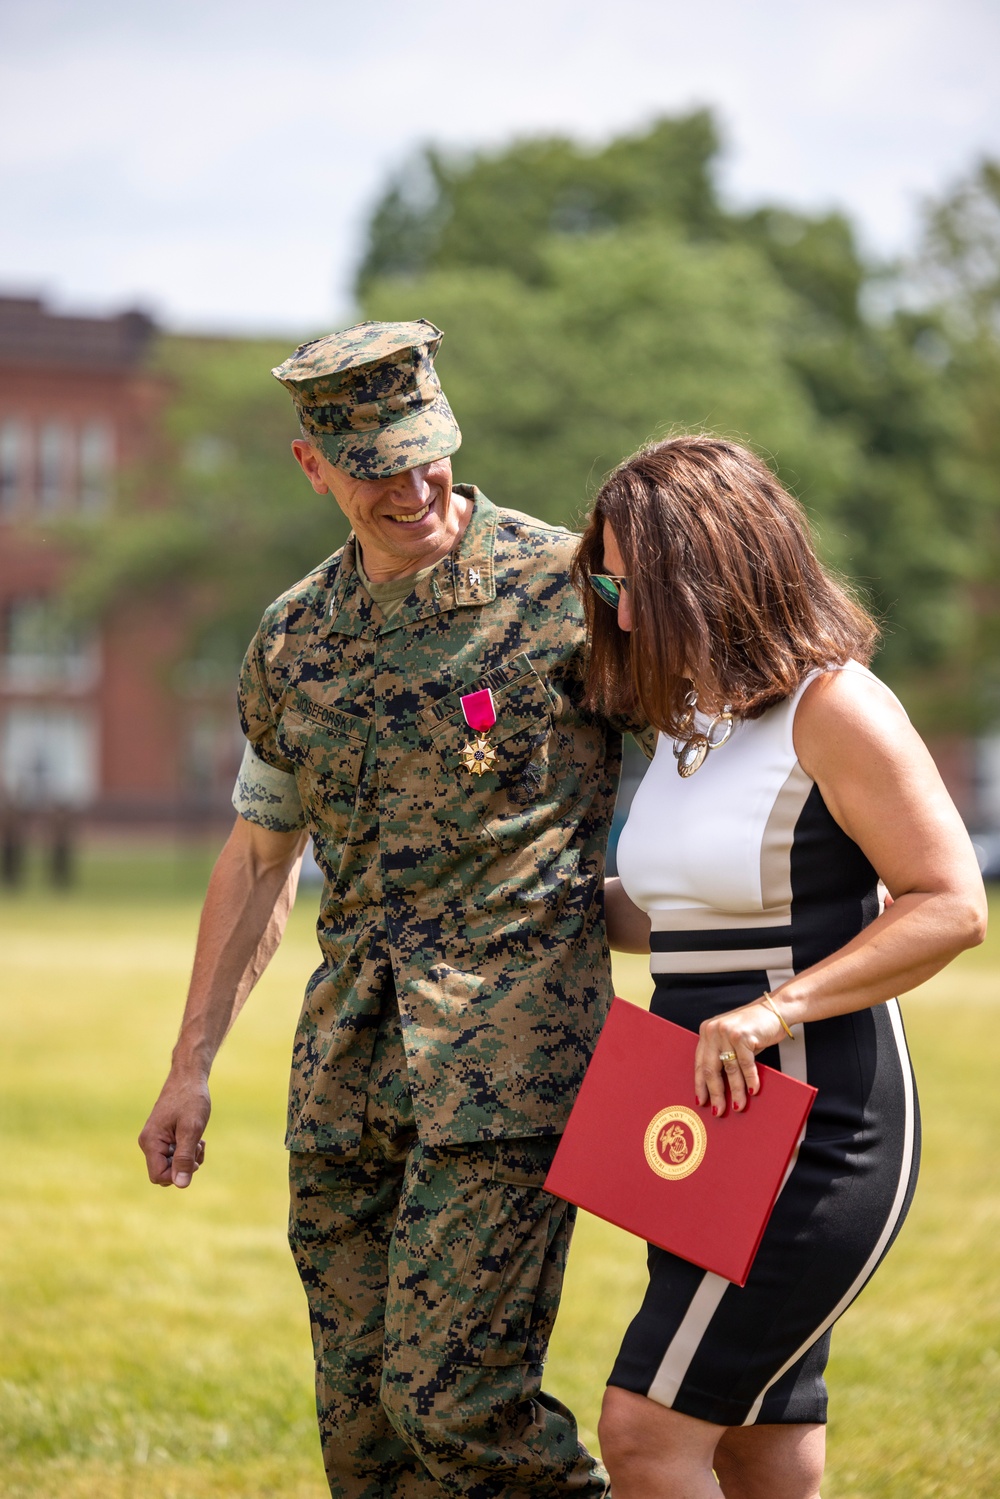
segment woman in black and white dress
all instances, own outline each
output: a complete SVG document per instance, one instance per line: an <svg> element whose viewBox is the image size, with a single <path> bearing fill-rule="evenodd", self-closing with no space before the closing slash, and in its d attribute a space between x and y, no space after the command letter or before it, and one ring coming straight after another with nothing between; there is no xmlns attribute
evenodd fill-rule
<svg viewBox="0 0 1000 1499"><path fill-rule="evenodd" d="M620 878L606 884L611 946L652 953L653 1011L700 1034L693 1087L702 1108L742 1110L757 1087L756 1058L819 1088L806 1131L744 1289L653 1247L647 1295L627 1332L605 1396L600 1433L616 1499L711 1499L810 1499L818 1494L824 1458L825 1370L831 1325L867 1282L899 1231L913 1193L919 1154L920 1117L896 995L919 984L985 933L985 897L971 844L930 758L894 696L866 669L877 635L871 619L817 563L800 509L761 462L735 443L682 436L649 447L620 466L599 493L576 563L591 625L590 701L602 713L643 717L660 731L654 759L636 796L618 850Z"/></svg>

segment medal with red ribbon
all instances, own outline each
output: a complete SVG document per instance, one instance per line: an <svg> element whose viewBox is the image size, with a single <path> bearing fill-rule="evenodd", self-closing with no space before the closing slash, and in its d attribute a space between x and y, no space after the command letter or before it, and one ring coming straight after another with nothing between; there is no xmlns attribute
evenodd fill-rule
<svg viewBox="0 0 1000 1499"><path fill-rule="evenodd" d="M485 736L497 721L497 713L491 689L483 689L464 695L460 700L463 715L468 726L477 736L466 745L461 752L461 760L465 769L472 774L481 775L493 767L496 757L496 751Z"/></svg>

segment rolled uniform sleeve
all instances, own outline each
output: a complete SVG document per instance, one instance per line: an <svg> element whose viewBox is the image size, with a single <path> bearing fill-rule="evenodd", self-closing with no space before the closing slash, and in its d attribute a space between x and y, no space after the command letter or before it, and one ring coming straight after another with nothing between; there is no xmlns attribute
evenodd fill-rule
<svg viewBox="0 0 1000 1499"><path fill-rule="evenodd" d="M252 746L247 743L232 796L232 803L236 811L247 820L273 831L290 831L305 828L306 822L294 775L269 765L256 754Z"/></svg>

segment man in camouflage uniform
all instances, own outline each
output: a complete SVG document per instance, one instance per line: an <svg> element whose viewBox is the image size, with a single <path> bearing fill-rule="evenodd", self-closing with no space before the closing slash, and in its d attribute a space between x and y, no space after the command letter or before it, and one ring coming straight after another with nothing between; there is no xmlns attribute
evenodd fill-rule
<svg viewBox="0 0 1000 1499"><path fill-rule="evenodd" d="M310 980L295 1039L287 1141L291 1154L290 1241L310 1304L324 1457L332 1494L357 1499L606 1494L606 1475L579 1443L571 1413L540 1390L541 1368L558 1302L573 1213L541 1186L605 1014L611 991L599 888L621 754L618 734L581 709L583 614L568 577L575 538L451 482L450 458L461 437L432 367L441 334L422 322L363 325L301 347L274 373L293 394L303 432L293 451L317 492L332 492L354 527L346 546L269 608L243 663L239 706L248 744L235 794L237 824L210 882L187 1009L170 1076L141 1138L152 1180L186 1187L202 1158L209 1067L223 1035L280 937L307 831L326 879L318 928L323 961Z"/></svg>

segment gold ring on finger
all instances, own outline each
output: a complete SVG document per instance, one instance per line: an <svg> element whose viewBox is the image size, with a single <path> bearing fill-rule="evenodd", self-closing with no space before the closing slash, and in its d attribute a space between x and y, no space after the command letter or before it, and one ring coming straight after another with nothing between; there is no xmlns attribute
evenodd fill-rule
<svg viewBox="0 0 1000 1499"><path fill-rule="evenodd" d="M719 1054L719 1060L724 1064L737 1061L736 1054L733 1050L728 1050Z"/></svg>

